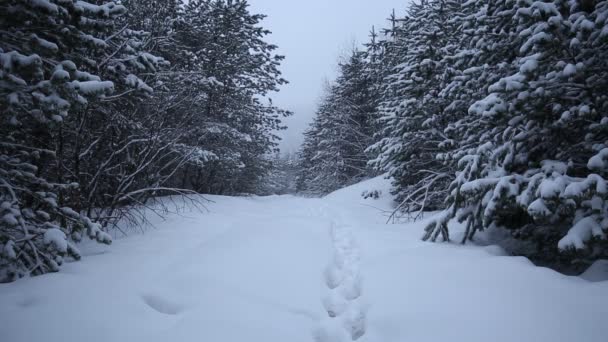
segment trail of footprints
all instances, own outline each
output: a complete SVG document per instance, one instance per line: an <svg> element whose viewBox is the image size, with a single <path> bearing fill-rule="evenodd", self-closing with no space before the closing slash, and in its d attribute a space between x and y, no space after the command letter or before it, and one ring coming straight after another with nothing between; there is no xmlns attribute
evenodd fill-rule
<svg viewBox="0 0 608 342"><path fill-rule="evenodd" d="M330 231L334 252L333 259L322 274L328 293L321 299L328 316L314 332L315 342L337 342L356 341L366 334L366 314L364 306L361 300L362 290L362 280L360 272L360 251L348 226L332 222Z"/></svg>

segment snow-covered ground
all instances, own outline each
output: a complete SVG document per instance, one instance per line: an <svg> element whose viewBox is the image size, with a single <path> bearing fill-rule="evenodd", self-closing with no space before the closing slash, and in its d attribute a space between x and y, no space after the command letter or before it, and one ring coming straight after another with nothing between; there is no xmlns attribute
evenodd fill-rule
<svg viewBox="0 0 608 342"><path fill-rule="evenodd" d="M193 212L158 222L144 234L116 240L112 246L89 246L82 261L64 265L62 272L0 285L0 341L123 341L294 342L303 341L342 342L363 334L359 341L389 342L426 341L509 341L563 341L606 342L608 334L608 281L592 282L534 266L524 258L504 256L499 248L426 243L420 241L423 223L384 225L390 204L386 181L375 179L336 192L322 199L310 199L287 196L240 198L213 196L206 213ZM381 199L363 199L360 193L370 189L382 189Z"/></svg>

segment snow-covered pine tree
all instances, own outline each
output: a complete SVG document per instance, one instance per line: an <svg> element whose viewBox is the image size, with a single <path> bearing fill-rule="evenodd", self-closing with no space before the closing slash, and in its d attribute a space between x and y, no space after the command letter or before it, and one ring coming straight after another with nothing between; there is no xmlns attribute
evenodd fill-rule
<svg viewBox="0 0 608 342"><path fill-rule="evenodd" d="M376 82L374 71L369 65L373 56L366 51L354 50L349 59L340 65L340 73L334 85L335 91L339 97L337 101L339 106L332 119L336 129L332 138L337 140L336 145L340 147L337 156L341 160L337 161L343 165L343 175L348 183L357 181L374 174L366 165L371 156L365 151L372 142L377 128L376 122L377 106L378 99ZM320 145L322 151L328 148Z"/></svg>
<svg viewBox="0 0 608 342"><path fill-rule="evenodd" d="M299 190L305 193L314 194L325 194L335 190L347 183L346 174L339 150L342 145L338 143L339 137L337 116L341 114L338 97L334 86L326 84L326 92L315 114L315 117L308 130L304 133L305 139L301 153L301 164L300 175L301 185Z"/></svg>
<svg viewBox="0 0 608 342"><path fill-rule="evenodd" d="M191 133L184 143L209 152L215 157L207 163L189 163L187 168L182 174L182 182L185 187L208 193L230 193L255 192L270 169L270 164L265 156L275 150L277 137L274 132L282 128L281 119L290 113L275 106L267 97L285 82L278 68L283 57L275 54L276 46L263 40L270 32L260 25L264 15L250 13L248 2L241 0L232 1L222 0L199 0L190 2L186 5L177 41L184 47L188 58L184 68L205 77L202 82L189 84L200 94L195 102L190 103L191 111L195 112L190 123Z"/></svg>
<svg viewBox="0 0 608 342"><path fill-rule="evenodd" d="M452 177L451 169L447 165L437 158L437 154L445 150L447 137L443 130L454 118L443 113L450 102L439 95L444 86L455 74L450 63L446 63L446 57L453 54L457 46L456 42L460 34L458 22L451 20L460 11L460 1L434 0L418 3L412 3L406 18L399 20L400 25L392 29L391 48L388 53L395 54L384 58L396 65L384 80L383 101L380 106L381 122L384 127L381 133L382 139L369 149L379 152L379 156L370 163L394 178L395 193L400 204L399 209L407 213L417 212L416 217L425 210L434 210L442 207L446 189Z"/></svg>
<svg viewBox="0 0 608 342"><path fill-rule="evenodd" d="M246 1L207 0L190 3L189 11L184 11L182 2L177 0L126 0L122 3L133 12L127 16L125 6L112 2L98 2L46 0L34 1L13 0L0 3L0 101L3 123L0 128L0 279L9 280L24 274L38 274L57 270L64 256L80 257L74 243L85 235L107 244L111 240L102 227L129 217L151 198L171 193L256 191L260 180L268 173L270 162L265 156L276 147L274 131L281 128L280 118L289 113L261 100L284 83L277 68L283 57L272 53L277 47L263 41L268 32L259 25L264 16L249 14ZM159 91L153 97L152 85Z"/></svg>
<svg viewBox="0 0 608 342"><path fill-rule="evenodd" d="M115 223L129 214L136 213L130 205L144 203L162 184L162 178L169 172L162 168L164 159L170 159L170 135L154 112L139 111L140 104L151 100L152 90L147 81L153 80L152 75L166 64L163 59L149 53L147 49L152 34L138 29L130 24L128 16L122 15L104 26L97 24L99 37L107 45L96 54L90 54L89 59L94 62L89 70L105 80L111 81L114 86L114 93L97 101L89 101L86 106L74 109L57 134L53 139L57 145L59 166L56 174L57 180L80 183L79 192L70 194L70 205L77 211L86 213L104 226ZM92 7L85 10L93 12L98 9Z"/></svg>
<svg viewBox="0 0 608 342"><path fill-rule="evenodd" d="M29 1L12 0L0 3L0 106L2 113L2 123L0 127L0 248L0 280L10 280L25 274L39 274L57 270L66 255L77 259L81 256L72 241L79 240L86 235L99 242L110 243L111 238L86 216L65 206L66 198L79 184L55 182L58 152L51 137L60 131L68 113L112 92L116 85L91 73L109 46L103 34L117 17L125 13L125 8L113 2L96 5L81 1L53 1L49 0Z"/></svg>
<svg viewBox="0 0 608 342"><path fill-rule="evenodd" d="M458 25L460 34L455 52L445 57L444 65L451 65L455 74L439 94L448 104L444 111L444 116L452 118L444 131L447 137L443 145L450 148L439 156L441 160L450 163L457 163L459 158L470 148L480 142L478 117L468 115L468 110L473 103L488 95L487 88L502 78L516 71L512 64L517 55L517 47L518 41L512 20L514 13L513 1L468 1L463 3L460 12L451 19L453 25Z"/></svg>
<svg viewBox="0 0 608 342"><path fill-rule="evenodd" d="M515 252L529 256L538 263L557 266L565 270L577 270L590 261L607 255L606 230L608 223L606 208L606 166L605 162L607 90L606 73L608 2L533 1L527 2L510 2L507 11L514 14L516 20L502 27L494 26L488 32L514 32L510 36L517 44L517 59L503 61L516 71L504 76L488 88L489 94L472 105L468 113L475 119L478 143L461 157L459 174L450 188L449 208L440 219L428 226L425 238L435 239L440 233L448 239L448 222L453 219L466 223L464 240L473 238L476 232L487 228L508 230L514 239L525 242L528 249ZM506 9L496 7L491 16L504 18Z"/></svg>
<svg viewBox="0 0 608 342"><path fill-rule="evenodd" d="M316 163L313 159L315 157L319 140L318 128L320 127L318 121L320 117L319 112L321 108L322 104L317 109L317 111L312 123L304 133L304 140L297 154L297 160L298 170L296 180L296 189L298 193L303 193L314 194L311 190L311 184L314 184L312 180L316 177L312 171Z"/></svg>
<svg viewBox="0 0 608 342"><path fill-rule="evenodd" d="M154 97L140 104L137 111L152 118L147 121L157 129L164 131L160 136L167 147L165 155L153 169L159 169L164 172L153 174L153 178L157 178L156 184L161 184L171 192L184 193L195 191L208 190L201 187L195 187L192 183L205 181L200 179L192 180L190 175L210 166L212 162L218 160L218 156L210 150L214 146L201 143L209 135L202 131L210 124L205 114L205 104L208 99L207 90L218 81L206 71L206 66L201 59L201 55L206 51L201 39L210 35L207 16L211 14L208 5L200 4L200 9L189 14L185 11L183 2L179 0L128 0L125 4L130 11L129 26L151 33L146 43L152 53L164 58L170 64L147 78L155 85Z"/></svg>
<svg viewBox="0 0 608 342"><path fill-rule="evenodd" d="M451 149L440 156L444 162L453 163L461 167L461 158L475 153L477 147L488 140L479 116L465 115L473 103L488 95L487 87L517 70L512 64L517 55L518 36L512 20L516 12L515 1L496 2L492 1L479 1L463 3L461 22L463 35L454 58L454 63L461 72L442 90L442 95L452 101L446 111L459 119L446 128L445 133L453 144ZM447 227L448 214L427 229L424 239L436 240L440 233L444 240L450 239ZM454 180L448 188L447 207L446 213L453 209L452 204L458 196L458 189L469 176L463 177L463 172L458 171ZM469 172L477 172L478 168L473 165Z"/></svg>
<svg viewBox="0 0 608 342"><path fill-rule="evenodd" d="M205 154L183 145L181 141L189 129L187 118L193 113L184 110L187 100L194 101L193 91L183 85L185 78L179 71L179 61L184 54L176 39L176 28L180 19L180 2L169 0L156 0L150 1L130 0L123 2L129 11L127 15L120 17L116 25L123 34L113 36L116 47L124 46L122 52L114 49L113 59L119 61L132 61L118 67L113 67L114 62L111 58L107 64L119 87L113 96L107 98L97 106L88 106L86 111L72 115L78 119L72 123L74 162L69 163L83 188L83 209L92 214L105 225L113 224L120 220L140 224L145 218L139 208L151 198L171 194L189 194L193 191L181 189L173 182L176 172L189 160ZM155 88L151 95L149 85ZM97 170L93 174L85 170ZM141 75L139 81L134 75Z"/></svg>
<svg viewBox="0 0 608 342"><path fill-rule="evenodd" d="M339 74L334 84L327 86L325 98L323 98L310 129L305 134L305 140L301 154L308 157L302 159L302 169L300 178L304 183L300 190L317 194L328 193L346 185L360 180L373 174L366 164L371 155L365 150L371 143L376 132L376 125L377 87L374 83L373 69L368 67L370 53L354 50L348 59L340 65Z"/></svg>

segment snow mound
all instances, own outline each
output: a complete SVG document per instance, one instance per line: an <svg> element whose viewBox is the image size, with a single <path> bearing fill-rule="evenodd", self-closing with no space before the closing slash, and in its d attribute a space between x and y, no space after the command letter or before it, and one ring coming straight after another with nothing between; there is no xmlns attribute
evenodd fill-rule
<svg viewBox="0 0 608 342"><path fill-rule="evenodd" d="M68 243L65 234L59 229L55 228L51 228L44 233L43 240L46 245L52 245L60 252L65 253L68 248Z"/></svg>
<svg viewBox="0 0 608 342"><path fill-rule="evenodd" d="M93 244L89 246L82 261L64 265L60 272L0 285L0 340L15 342L45 341L50 342L158 342L165 341L198 342L288 341L293 342L379 342L426 341L509 342L568 341L605 342L608 331L605 321L608 298L607 261L592 266L582 277L595 283L534 266L524 258L507 256L499 247L422 242L420 238L426 220L398 224L385 224L391 207L390 180L378 177L335 192L324 198L301 198L293 196L249 197L208 196L207 212L186 211L163 220L152 218L153 227L144 234L117 239L112 246ZM56 230L46 236L49 244L63 246L64 236ZM377 199L360 196L366 191L382 192ZM35 329L24 329L35 323Z"/></svg>
<svg viewBox="0 0 608 342"><path fill-rule="evenodd" d="M325 199L332 201L339 201L343 203L358 204L362 204L376 207L388 210L394 206L394 198L391 193L391 179L386 175L382 175L352 185L338 190L327 195Z"/></svg>
<svg viewBox="0 0 608 342"><path fill-rule="evenodd" d="M582 278L589 281L593 282L608 281L608 260L597 260L583 273L579 276Z"/></svg>

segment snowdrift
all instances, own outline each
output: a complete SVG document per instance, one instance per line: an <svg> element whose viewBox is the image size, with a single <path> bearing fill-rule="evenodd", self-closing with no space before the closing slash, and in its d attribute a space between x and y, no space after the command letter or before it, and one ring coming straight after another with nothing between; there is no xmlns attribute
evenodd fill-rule
<svg viewBox="0 0 608 342"><path fill-rule="evenodd" d="M572 341L605 342L608 331L605 320L608 314L608 281L591 282L534 266L524 258L506 256L497 248L421 242L422 222L387 226L386 216L392 209L388 180L379 177L345 188L320 199L280 196L241 198L210 196L206 212L186 212L153 222L156 228L142 234L116 240L113 245L88 250L82 261L66 264L61 272L0 285L0 340L15 342L37 341L146 342L162 341L265 342L344 342L360 335L359 342L454 341L481 342ZM328 266L338 265L336 270L347 270L351 278L331 278L331 283L352 301L341 312L339 298L328 294ZM334 320L328 315L328 307L339 317L346 311L348 319ZM371 191L378 194L365 198L360 195Z"/></svg>

